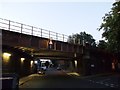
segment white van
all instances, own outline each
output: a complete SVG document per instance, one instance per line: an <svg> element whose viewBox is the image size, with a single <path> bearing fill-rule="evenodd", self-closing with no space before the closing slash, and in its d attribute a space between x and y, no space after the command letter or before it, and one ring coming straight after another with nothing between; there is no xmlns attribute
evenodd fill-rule
<svg viewBox="0 0 120 90"><path fill-rule="evenodd" d="M47 68L46 67L44 62L41 62L41 70L42 68L45 72Z"/></svg>

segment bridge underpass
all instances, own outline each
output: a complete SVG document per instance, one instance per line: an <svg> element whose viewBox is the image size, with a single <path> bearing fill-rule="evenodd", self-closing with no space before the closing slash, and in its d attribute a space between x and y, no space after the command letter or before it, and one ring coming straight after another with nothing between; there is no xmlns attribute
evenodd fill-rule
<svg viewBox="0 0 120 90"><path fill-rule="evenodd" d="M4 62L5 61L3 57L3 70L4 70L4 66L8 65L7 67L8 69L13 68L11 69L15 68L15 69L19 67L20 65L20 69L24 67L24 69L26 68L32 70L30 69L33 67L30 66L29 66L32 60L33 64L34 64L37 59L49 59L53 61L53 60L58 62L59 61L68 62L66 63L72 64L71 67L72 71L71 69L72 72L74 68L74 72L77 68L76 66L75 68L75 63L76 57L75 59L74 53L62 52L51 50L44 50L36 51L31 53L31 52L27 50L27 51L14 47L10 47L10 46L3 45L3 53L6 52L10 53L12 57L11 60L9 60L8 64L5 63L7 62ZM22 58L26 59L24 61L25 62L26 62L28 63L23 63L23 61L22 62L21 59ZM19 55L18 51L20 50L21 53ZM20 55L23 54L24 54L25 53L29 55ZM34 71L29 71L32 73L34 73ZM20 72L20 70L18 69L19 70L14 70ZM15 49L14 51L9 49ZM10 63L14 63L10 65L9 65ZM17 55L14 55L15 52ZM25 69L25 71L23 70L25 73L26 71ZM22 73L24 72L21 72L21 74ZM31 68L30 68L28 67L31 67ZM28 58L29 57L31 58Z"/></svg>
<svg viewBox="0 0 120 90"><path fill-rule="evenodd" d="M78 59L78 61L79 61L82 55L82 47L81 45L77 45L68 43L65 37L65 35L61 34L61 37L59 33L56 33L54 32L41 29L38 31L37 32L40 32L38 36L38 33L36 33L36 28L32 26L26 25L19 23L14 22L9 20L4 20L8 22L3 23L4 19L3 18L1 23L0 21L0 24L3 24L0 27L1 32L2 30L2 46L6 46L11 47L16 49L21 50L22 53L26 53L30 55L32 59L27 61L30 62L32 60L35 60L36 58L58 60L74 61L74 60ZM20 56L19 54L18 58L16 56L15 59L21 60L19 58L24 58L23 57L19 57ZM3 48L3 51L7 51L7 49ZM28 30L26 31L30 33L25 33L27 32L23 30ZM4 57L3 60L4 62Z"/></svg>

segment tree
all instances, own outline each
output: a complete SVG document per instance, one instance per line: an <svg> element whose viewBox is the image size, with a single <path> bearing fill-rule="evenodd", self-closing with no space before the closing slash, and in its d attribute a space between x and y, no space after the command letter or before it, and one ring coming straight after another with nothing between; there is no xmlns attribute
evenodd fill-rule
<svg viewBox="0 0 120 90"><path fill-rule="evenodd" d="M106 50L104 49L107 49L107 42L106 42L103 40L99 40L98 48Z"/></svg>
<svg viewBox="0 0 120 90"><path fill-rule="evenodd" d="M77 33L77 34L70 35L68 41L69 43L80 44L88 43L90 45L95 46L96 45L95 40L94 38L93 40L93 36L89 34L88 34L85 32L80 32L80 34Z"/></svg>
<svg viewBox="0 0 120 90"><path fill-rule="evenodd" d="M102 35L102 37L104 37L107 42L108 48L111 52L118 53L120 52L120 12L119 14L120 10L120 0L119 2L115 2L113 5L113 7L112 7L110 12L103 17L103 22L100 27L99 30L103 30L104 31Z"/></svg>

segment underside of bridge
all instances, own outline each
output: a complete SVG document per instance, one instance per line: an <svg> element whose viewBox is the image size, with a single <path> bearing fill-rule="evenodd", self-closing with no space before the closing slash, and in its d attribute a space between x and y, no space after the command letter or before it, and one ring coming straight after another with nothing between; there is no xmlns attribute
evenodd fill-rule
<svg viewBox="0 0 120 90"><path fill-rule="evenodd" d="M59 60L73 60L74 58L74 53L70 52L72 53L68 52L66 52L53 50L43 49L35 50L31 48L23 47L14 47L28 53L29 54L33 57L36 58L46 59Z"/></svg>
<svg viewBox="0 0 120 90"><path fill-rule="evenodd" d="M33 61L33 63L38 59L48 59L53 61L53 60L58 62L61 61L67 62L67 64L71 62L71 63L75 61L73 60L76 59L72 57L74 57L74 54L72 53L63 52L51 50L41 50L37 51L36 49L36 51L31 48L21 47L13 47L6 45L2 45L2 50L3 54L6 53L11 54L10 56L10 60L7 60L6 62L6 58L3 57L3 64L2 62L3 73L10 72L8 73L14 72L18 73L21 76L27 75L32 73L36 73L37 68L35 71L35 69L33 70L32 68L37 66L31 66L31 61ZM26 59L23 61L21 61L22 58ZM73 66L74 68L74 65Z"/></svg>

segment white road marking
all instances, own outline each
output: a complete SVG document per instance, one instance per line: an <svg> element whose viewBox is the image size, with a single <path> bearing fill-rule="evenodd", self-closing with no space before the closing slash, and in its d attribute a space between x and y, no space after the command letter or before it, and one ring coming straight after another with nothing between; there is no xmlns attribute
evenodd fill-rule
<svg viewBox="0 0 120 90"><path fill-rule="evenodd" d="M95 83L99 83L101 82L97 82Z"/></svg>
<svg viewBox="0 0 120 90"><path fill-rule="evenodd" d="M118 87L120 85L116 85L113 81L112 83L108 82L105 82L110 80L111 79L106 79L104 80L99 81L89 80L89 81L93 83L103 84L104 85L112 88L113 87Z"/></svg>
<svg viewBox="0 0 120 90"><path fill-rule="evenodd" d="M112 86L115 84L110 84Z"/></svg>
<svg viewBox="0 0 120 90"><path fill-rule="evenodd" d="M115 86L111 86L109 87L113 87Z"/></svg>
<svg viewBox="0 0 120 90"><path fill-rule="evenodd" d="M102 82L100 82L100 84L105 84Z"/></svg>
<svg viewBox="0 0 120 90"><path fill-rule="evenodd" d="M103 85L109 86L109 84L105 84Z"/></svg>
<svg viewBox="0 0 120 90"><path fill-rule="evenodd" d="M118 85L115 86L118 87Z"/></svg>

